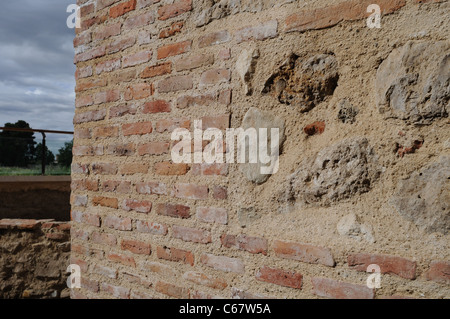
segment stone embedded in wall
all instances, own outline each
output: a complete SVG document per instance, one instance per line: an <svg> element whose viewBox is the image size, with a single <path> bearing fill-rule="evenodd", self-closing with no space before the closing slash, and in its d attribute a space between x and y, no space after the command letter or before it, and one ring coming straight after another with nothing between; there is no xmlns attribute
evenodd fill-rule
<svg viewBox="0 0 450 319"><path fill-rule="evenodd" d="M253 207L243 207L238 209L237 214L239 223L242 228L244 228L262 217L261 213L257 211L258 210Z"/></svg>
<svg viewBox="0 0 450 319"><path fill-rule="evenodd" d="M327 53L325 54L319 54L309 57L301 57L293 53L270 78L266 82L262 93L268 93L276 97L281 103L293 106L301 112L305 112L309 111L322 102L329 96L333 94L339 80L338 63L334 54Z"/></svg>
<svg viewBox="0 0 450 319"><path fill-rule="evenodd" d="M289 186L288 187L285 200L292 202L299 202L305 204L327 205L360 194L370 191L374 183L380 175L381 169L377 162L377 157L368 142L367 138L353 138L344 140L323 149L314 157L304 160L300 166L288 179Z"/></svg>
<svg viewBox="0 0 450 319"><path fill-rule="evenodd" d="M267 168L272 164L274 164L278 161L278 157L281 152L281 148L285 138L285 124L283 119L274 115L270 112L260 110L256 108L252 107L247 112L244 117L241 127L245 130L254 128L256 130L258 138L258 145L260 137L259 129L267 128L267 151L263 154L270 157L270 163L264 164L260 161L262 151L259 146L257 147L258 163L249 163L249 159L244 163L239 164L239 168L244 175L246 179L254 183L259 184L265 183L271 175L262 173L262 169ZM279 141L272 143L271 136L274 128L279 128ZM239 151L242 152L248 153L249 146L246 141L245 145L239 145L244 148Z"/></svg>
<svg viewBox="0 0 450 319"><path fill-rule="evenodd" d="M411 41L401 47L394 49L378 68L376 79L376 100L379 110L388 117L392 117L418 124L429 124L433 119L448 116L450 91L450 57L448 53L450 49L450 41L419 42Z"/></svg>
<svg viewBox="0 0 450 319"><path fill-rule="evenodd" d="M450 229L450 157L446 156L442 156L439 160L423 168L419 171L414 172L406 179L399 181L397 187L397 191L392 198L391 202L398 212L406 219L412 222L422 229L427 232L440 232L444 234L448 233Z"/></svg>
<svg viewBox="0 0 450 319"><path fill-rule="evenodd" d="M371 244L375 242L374 236L373 238L371 227L365 224L361 224L361 223L357 215L350 213L342 218L337 225L337 230L340 235L349 237L360 241L363 239Z"/></svg>
<svg viewBox="0 0 450 319"><path fill-rule="evenodd" d="M245 94L251 95L253 90L251 81L252 81L253 76L259 56L259 49L249 49L251 50L243 49L236 63L236 70L243 84Z"/></svg>
<svg viewBox="0 0 450 319"><path fill-rule="evenodd" d="M356 121L356 117L358 113L359 112L357 108L352 105L347 99L342 99L338 104L339 109L338 118L341 122L345 123L352 124Z"/></svg>

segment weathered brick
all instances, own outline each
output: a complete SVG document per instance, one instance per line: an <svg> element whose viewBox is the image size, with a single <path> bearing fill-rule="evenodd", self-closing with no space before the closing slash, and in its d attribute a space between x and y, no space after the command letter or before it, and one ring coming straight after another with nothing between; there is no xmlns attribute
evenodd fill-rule
<svg viewBox="0 0 450 319"><path fill-rule="evenodd" d="M101 10L112 5L113 4L120 1L121 0L98 0L97 3L97 10Z"/></svg>
<svg viewBox="0 0 450 319"><path fill-rule="evenodd" d="M121 241L121 249L123 250L127 250L133 253L137 254L150 255L151 253L151 245L147 243L141 241L133 240L125 240L125 239Z"/></svg>
<svg viewBox="0 0 450 319"><path fill-rule="evenodd" d="M98 58L103 56L106 54L106 50L105 46L99 46L101 47L97 47L85 52L75 55L74 59L74 63L83 62Z"/></svg>
<svg viewBox="0 0 450 319"><path fill-rule="evenodd" d="M193 88L193 80L191 76L189 75L183 75L181 76L176 76L170 77L159 82L158 85L158 89L159 93L164 93L175 92L183 90L189 90Z"/></svg>
<svg viewBox="0 0 450 319"><path fill-rule="evenodd" d="M182 205L169 204L167 203L165 204L158 204L156 210L156 214L160 215L179 218L189 218L190 216L190 207Z"/></svg>
<svg viewBox="0 0 450 319"><path fill-rule="evenodd" d="M113 285L102 281L101 286L101 291L105 292L117 298L122 299L129 299L130 297L130 288L127 288L120 286Z"/></svg>
<svg viewBox="0 0 450 319"><path fill-rule="evenodd" d="M120 254L112 253L111 253L107 255L108 260L119 263L123 264L123 265L131 267L136 268L136 263L133 257L128 256Z"/></svg>
<svg viewBox="0 0 450 319"><path fill-rule="evenodd" d="M336 299L374 299L374 293L373 289L371 289L364 285L359 285L341 282L335 280L324 278L312 278L312 281L314 292L318 296Z"/></svg>
<svg viewBox="0 0 450 319"><path fill-rule="evenodd" d="M198 207L196 213L197 219L200 221L208 223L216 223L226 225L228 222L228 214L226 209L224 208L208 207Z"/></svg>
<svg viewBox="0 0 450 319"><path fill-rule="evenodd" d="M177 99L177 108L182 109L183 109L194 106L208 106L216 102L217 98L217 93L210 93L208 94L199 95L193 96L182 96Z"/></svg>
<svg viewBox="0 0 450 319"><path fill-rule="evenodd" d="M228 198L228 194L227 189L226 187L218 186L214 186L212 189L213 197L214 199L223 200L224 200Z"/></svg>
<svg viewBox="0 0 450 319"><path fill-rule="evenodd" d="M136 105L132 105L128 104L129 105L124 105L114 106L109 109L109 117L110 119L113 118L124 116L128 114L134 115L137 111L137 109Z"/></svg>
<svg viewBox="0 0 450 319"><path fill-rule="evenodd" d="M199 200L208 198L208 187L194 184L183 183L179 183L174 186L174 187L172 195L178 198L187 199L194 199Z"/></svg>
<svg viewBox="0 0 450 319"><path fill-rule="evenodd" d="M268 241L266 239L257 237L252 237L245 235L235 235L225 234L221 236L221 241L222 245L228 248L234 247L243 250L247 251L251 253L256 254L260 253L267 256L268 245Z"/></svg>
<svg viewBox="0 0 450 319"><path fill-rule="evenodd" d="M126 31L132 30L151 24L155 21L155 13L151 11L135 16L134 16L127 18L123 24L123 30Z"/></svg>
<svg viewBox="0 0 450 319"><path fill-rule="evenodd" d="M230 48L226 48L219 51L218 56L219 60L226 61L224 60L229 60L231 57L231 50Z"/></svg>
<svg viewBox="0 0 450 319"><path fill-rule="evenodd" d="M141 194L147 194L166 195L167 193L167 188L165 184L164 183L156 182L142 182L136 184L136 191Z"/></svg>
<svg viewBox="0 0 450 319"><path fill-rule="evenodd" d="M93 70L92 66L88 66L84 67L78 68L77 69L75 73L75 76L76 80L92 76L93 74Z"/></svg>
<svg viewBox="0 0 450 319"><path fill-rule="evenodd" d="M179 287L172 284L160 281L158 281L155 286L155 290L163 294L167 295L171 297L182 299L189 299L190 293L188 288Z"/></svg>
<svg viewBox="0 0 450 319"><path fill-rule="evenodd" d="M141 200L125 199L122 203L121 208L127 211L129 211L133 210L142 213L146 213L146 214L150 213L150 212L152 208L152 203L149 201L145 200Z"/></svg>
<svg viewBox="0 0 450 319"><path fill-rule="evenodd" d="M158 100L154 101L148 102L144 104L144 107L142 112L145 114L152 113L166 113L171 112L171 106L169 102L162 100Z"/></svg>
<svg viewBox="0 0 450 319"><path fill-rule="evenodd" d="M161 30L159 37L160 39L164 38L168 38L173 36L178 33L180 33L184 25L184 21L178 21L180 22L175 22L169 27Z"/></svg>
<svg viewBox="0 0 450 319"><path fill-rule="evenodd" d="M81 156L79 157L86 156L92 156L93 154L93 147L88 145L74 145L72 149L73 156Z"/></svg>
<svg viewBox="0 0 450 319"><path fill-rule="evenodd" d="M79 46L88 44L90 43L92 39L92 35L91 32L84 32L76 35L73 41L73 44L75 48Z"/></svg>
<svg viewBox="0 0 450 319"><path fill-rule="evenodd" d="M361 253L349 255L347 260L350 268L360 271L366 272L368 266L372 264L376 264L380 266L381 273L394 274L407 279L415 279L416 275L416 262L410 260L405 258L395 256Z"/></svg>
<svg viewBox="0 0 450 319"><path fill-rule="evenodd" d="M120 181L108 180L103 182L102 183L102 190L105 192L115 192L123 194L129 193L131 190L131 182L127 181Z"/></svg>
<svg viewBox="0 0 450 319"><path fill-rule="evenodd" d="M144 163L145 164L139 163L126 163L122 165L121 165L119 169L120 174L125 175L131 175L139 173L147 173L148 171L149 165Z"/></svg>
<svg viewBox="0 0 450 319"><path fill-rule="evenodd" d="M121 24L122 26L121 22L117 23L106 25L99 27L98 26L96 30L93 34L93 40L103 40L109 38L109 37L119 35L121 32Z"/></svg>
<svg viewBox="0 0 450 319"><path fill-rule="evenodd" d="M213 175L220 176L224 176L228 175L228 164L224 163L214 163L210 164L206 163L201 163L203 164L193 164L192 167L192 174L195 175L200 175L209 176Z"/></svg>
<svg viewBox="0 0 450 319"><path fill-rule="evenodd" d="M91 280L84 277L81 277L81 288L85 289L94 293L98 293L100 288L99 286L99 282L95 280Z"/></svg>
<svg viewBox="0 0 450 319"><path fill-rule="evenodd" d="M97 88L104 87L107 85L107 80L105 79L88 79L84 81L77 81L77 82L75 90L76 92L80 92Z"/></svg>
<svg viewBox="0 0 450 319"><path fill-rule="evenodd" d="M120 68L121 66L121 61L119 57L118 59L114 59L105 61L99 63L95 66L96 74L98 75L104 72L111 72Z"/></svg>
<svg viewBox="0 0 450 319"><path fill-rule="evenodd" d="M175 17L192 10L192 0L180 0L170 4L162 6L158 9L159 20L166 20Z"/></svg>
<svg viewBox="0 0 450 319"><path fill-rule="evenodd" d="M130 54L122 58L122 67L124 68L138 65L144 63L148 62L151 59L152 55L152 51L141 51L141 52Z"/></svg>
<svg viewBox="0 0 450 319"><path fill-rule="evenodd" d="M119 128L116 126L97 126L99 127L95 127L93 130L92 136L95 138L99 138L114 137L118 136Z"/></svg>
<svg viewBox="0 0 450 319"><path fill-rule="evenodd" d="M167 142L152 142L138 146L138 153L140 156L147 155L158 155L165 154L169 152L169 143Z"/></svg>
<svg viewBox="0 0 450 319"><path fill-rule="evenodd" d="M178 128L182 128L189 129L190 127L190 120L186 119L163 119L158 121L157 121L155 129L158 133L168 132L170 133L174 130Z"/></svg>
<svg viewBox="0 0 450 319"><path fill-rule="evenodd" d="M71 204L74 206L80 206L84 207L87 205L88 201L88 199L87 195L75 195L71 196Z"/></svg>
<svg viewBox="0 0 450 319"><path fill-rule="evenodd" d="M136 83L138 84L131 85L127 88L125 92L124 97L126 101L143 99L153 95L153 85L148 83Z"/></svg>
<svg viewBox="0 0 450 319"><path fill-rule="evenodd" d="M78 97L76 98L75 107L77 108L89 106L94 104L94 101L91 95L86 95L84 96Z"/></svg>
<svg viewBox="0 0 450 319"><path fill-rule="evenodd" d="M79 124L89 122L100 121L106 118L106 112L105 108L100 110L83 112L84 113L76 113L73 120L74 124Z"/></svg>
<svg viewBox="0 0 450 319"><path fill-rule="evenodd" d="M135 145L132 143L127 143L125 144L112 144L107 146L106 148L106 152L108 155L125 156L132 156L135 152Z"/></svg>
<svg viewBox="0 0 450 319"><path fill-rule="evenodd" d="M136 6L136 0L130 0L125 2L124 2L110 8L109 14L111 18L115 18L123 15L128 12L135 10Z"/></svg>
<svg viewBox="0 0 450 319"><path fill-rule="evenodd" d="M139 9L145 8L152 5L156 3L158 3L162 0L138 0L137 7Z"/></svg>
<svg viewBox="0 0 450 319"><path fill-rule="evenodd" d="M120 90L116 89L114 89L112 90L104 91L94 94L94 100L95 104L108 103L115 102L119 100L120 100Z"/></svg>
<svg viewBox="0 0 450 319"><path fill-rule="evenodd" d="M188 57L184 57L179 59L175 62L175 68L177 72L181 72L182 71L195 69L200 67L207 66L214 64L214 55L210 54L199 54L195 55L192 55Z"/></svg>
<svg viewBox="0 0 450 319"><path fill-rule="evenodd" d="M301 289L302 285L302 275L298 273L292 271L288 271L281 269L275 268L271 268L264 266L257 271L256 275L256 279L262 281L278 285L297 289Z"/></svg>
<svg viewBox="0 0 450 319"><path fill-rule="evenodd" d="M201 75L200 82L201 85L211 85L229 82L231 78L231 74L230 70L226 69L212 69L214 70L209 70L205 72Z"/></svg>
<svg viewBox="0 0 450 319"><path fill-rule="evenodd" d="M218 256L210 254L203 254L201 257L201 263L207 266L221 271L237 273L243 274L245 272L245 268L244 264L242 260L237 258L232 258L224 256Z"/></svg>
<svg viewBox="0 0 450 319"><path fill-rule="evenodd" d="M235 32L235 37L238 44L245 41L254 40L265 40L270 38L274 38L278 36L278 24L277 20L272 20L256 26L245 27Z"/></svg>
<svg viewBox="0 0 450 319"><path fill-rule="evenodd" d="M115 175L117 172L117 165L113 163L93 163L91 166L91 170L93 174L111 175Z"/></svg>
<svg viewBox="0 0 450 319"><path fill-rule="evenodd" d="M85 212L78 211L76 210L72 210L71 215L71 220L78 223L82 223L93 226L100 227L100 218L98 215Z"/></svg>
<svg viewBox="0 0 450 319"><path fill-rule="evenodd" d="M296 260L307 263L317 264L321 264L332 267L336 264L335 263L331 251L327 248L306 244L292 243L276 240L273 245L276 256L283 258L291 259Z"/></svg>
<svg viewBox="0 0 450 319"><path fill-rule="evenodd" d="M157 58L158 60L167 58L173 56L179 55L190 51L192 43L191 39L186 41L180 42L163 46L158 48L157 53Z"/></svg>
<svg viewBox="0 0 450 319"><path fill-rule="evenodd" d="M183 279L193 282L197 284L215 289L223 290L224 289L228 286L227 282L223 279L210 276L200 272L190 271L187 272L183 274Z"/></svg>
<svg viewBox="0 0 450 319"><path fill-rule="evenodd" d="M143 135L152 133L153 129L153 125L152 122L140 122L136 123L126 124L122 125L122 132L124 136L135 135Z"/></svg>
<svg viewBox="0 0 450 319"><path fill-rule="evenodd" d="M212 242L211 235L209 231L198 229L180 226L176 225L172 226L172 237L188 242L201 243L205 244L210 243Z"/></svg>
<svg viewBox="0 0 450 319"><path fill-rule="evenodd" d="M171 74L172 64L171 62L165 62L167 63L162 63L155 65L146 67L142 72L141 71L140 77L144 79L146 78L150 78L167 74Z"/></svg>
<svg viewBox="0 0 450 319"><path fill-rule="evenodd" d="M170 176L179 175L185 175L187 172L189 168L187 164L178 163L164 162L160 162L155 164L155 173L159 175L166 175Z"/></svg>
<svg viewBox="0 0 450 319"><path fill-rule="evenodd" d="M167 265L162 263L156 262L146 261L148 262L143 263L141 268L145 271L148 271L152 272L165 276L169 277L176 278L178 274L173 268Z"/></svg>
<svg viewBox="0 0 450 319"><path fill-rule="evenodd" d="M112 54L117 52L122 51L132 46L136 43L136 38L132 36L127 36L127 37L120 39L115 40L110 43L106 48L106 54Z"/></svg>
<svg viewBox="0 0 450 319"><path fill-rule="evenodd" d="M118 271L116 269L106 266L96 263L94 263L92 272L95 274L96 274L114 279L116 279L118 275Z"/></svg>
<svg viewBox="0 0 450 319"><path fill-rule="evenodd" d="M114 246L117 244L117 238L112 234L102 233L94 231L94 232L91 233L90 239L93 243L105 245Z"/></svg>
<svg viewBox="0 0 450 319"><path fill-rule="evenodd" d="M123 69L116 71L112 77L109 77L109 83L112 85L119 85L136 79L136 72L137 72L135 68L126 68L128 69ZM153 87L150 88L153 90Z"/></svg>
<svg viewBox="0 0 450 319"><path fill-rule="evenodd" d="M157 249L157 258L175 262L180 262L191 265L192 267L194 264L194 256L192 252L179 249L175 248L164 247L158 246Z"/></svg>
<svg viewBox="0 0 450 319"><path fill-rule="evenodd" d="M70 258L70 264L74 264L79 266L82 273L83 271L83 273L87 272L88 268L88 263L84 260L83 259L72 256Z"/></svg>
<svg viewBox="0 0 450 319"><path fill-rule="evenodd" d="M137 231L143 233L147 233L155 235L166 235L168 231L168 227L166 225L154 222L143 221L141 220L136 220L136 227Z"/></svg>
<svg viewBox="0 0 450 319"><path fill-rule="evenodd" d="M83 174L88 175L89 173L89 165L87 164L81 164L73 162L72 161L71 168L71 172L77 174Z"/></svg>
<svg viewBox="0 0 450 319"><path fill-rule="evenodd" d="M100 196L97 196L92 199L92 204L95 206L101 206L113 208L118 208L118 202L117 198L112 198Z"/></svg>
<svg viewBox="0 0 450 319"><path fill-rule="evenodd" d="M203 48L205 47L223 43L227 42L231 40L231 36L227 30L222 30L224 31L220 31L212 33L211 33L201 36L198 40L198 44L199 48Z"/></svg>
<svg viewBox="0 0 450 319"><path fill-rule="evenodd" d="M426 273L426 279L429 280L444 284L450 284L450 262L448 261L433 261L430 265L429 269Z"/></svg>
<svg viewBox="0 0 450 319"><path fill-rule="evenodd" d="M103 223L104 226L110 228L117 230L125 231L129 231L132 229L131 220L130 218L124 218L113 216L106 216L106 217L102 219Z"/></svg>

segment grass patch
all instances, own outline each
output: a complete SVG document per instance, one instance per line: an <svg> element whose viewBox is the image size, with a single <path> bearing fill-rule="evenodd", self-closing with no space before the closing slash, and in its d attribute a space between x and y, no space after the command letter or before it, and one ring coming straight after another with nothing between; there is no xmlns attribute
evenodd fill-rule
<svg viewBox="0 0 450 319"><path fill-rule="evenodd" d="M34 176L41 175L41 165L36 165L25 168L19 167L4 167L0 166L0 176ZM70 167L67 167L55 165L46 166L45 175L70 175L71 171Z"/></svg>

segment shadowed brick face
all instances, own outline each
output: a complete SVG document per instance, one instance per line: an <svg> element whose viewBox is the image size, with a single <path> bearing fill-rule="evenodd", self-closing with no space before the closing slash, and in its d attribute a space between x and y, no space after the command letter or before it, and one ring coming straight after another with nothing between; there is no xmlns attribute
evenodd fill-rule
<svg viewBox="0 0 450 319"><path fill-rule="evenodd" d="M389 200L397 181L448 151L448 136L444 135L445 117L428 119L427 125L417 126L398 118L384 120L385 110L377 111L374 89L379 67L409 41L419 43L421 52L435 42L445 42L443 14L449 4L439 0L350 0L324 1L259 0L223 1L185 0L80 0L83 27L76 30L74 42L76 71L73 162L71 168L71 233L72 261L82 268L82 289L72 289L72 298L334 298L340 299L406 297L449 297L450 272L447 235L425 233L391 207ZM174 132L217 128L225 135L227 129L241 127L247 121L261 127L273 125L275 116L284 122L284 143L280 151L279 171L260 184L254 183L238 164L197 162L176 163L171 152L184 145L193 159L202 150L211 151L213 145L222 145L219 156L232 146L228 142L212 139L198 143L171 139ZM443 86L449 78L444 55L433 66L422 60L420 71L412 65L419 54L413 53L395 67L406 69L397 80L395 71L388 75L391 86L380 100L403 104L410 100L447 114L449 109L435 102L446 97L435 89ZM425 192L435 184L444 193L447 184L438 181L449 172L447 166L433 175L433 182L422 182L428 173L419 176L416 189L399 188L405 203L423 207L442 204ZM348 145L327 157L323 151L346 137L367 136L368 144L354 154ZM333 193L323 193L323 186L331 178L349 180L348 196L339 204ZM377 3L381 10L381 29L366 28L367 6ZM380 266L382 289L371 289L366 286L367 270L370 265ZM36 221L25 221L16 225L0 219L0 230L37 230ZM309 176L302 176L296 168L311 155L313 161L307 165L322 168ZM374 160L382 167L379 180L370 178L367 168ZM57 242L68 234L53 226L45 238ZM247 118L251 106L270 114L263 119ZM419 141L421 147L398 158L396 150L409 147ZM408 191L423 191L425 196L408 197ZM354 195L352 190L367 187L368 193ZM421 220L431 222L436 218L417 213ZM322 200L330 200L330 205L314 206ZM419 93L402 89L414 90L426 82ZM428 69L435 70L435 76L427 76ZM296 201L302 194L305 203ZM347 218L350 212L359 216Z"/></svg>

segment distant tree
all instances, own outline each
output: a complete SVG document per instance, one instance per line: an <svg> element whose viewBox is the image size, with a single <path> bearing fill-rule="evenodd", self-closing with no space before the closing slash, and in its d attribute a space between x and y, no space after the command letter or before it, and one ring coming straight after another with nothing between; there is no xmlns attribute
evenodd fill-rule
<svg viewBox="0 0 450 319"><path fill-rule="evenodd" d="M7 166L12 166L25 167L33 162L35 158L35 146L36 142L34 141L35 137L33 132L19 132L4 130L0 134L0 165ZM3 127L20 128L30 128L29 124L22 120L20 120L15 123L6 123Z"/></svg>
<svg viewBox="0 0 450 319"><path fill-rule="evenodd" d="M58 158L58 163L63 166L67 167L71 165L72 161L72 156L73 140L70 142L66 142L64 146L65 147L63 147L59 149Z"/></svg>
<svg viewBox="0 0 450 319"><path fill-rule="evenodd" d="M55 161L55 157L53 153L45 146L45 164L51 164ZM42 163L42 147L43 147L42 143L39 143L36 147L35 151L36 157L36 163L38 164Z"/></svg>

